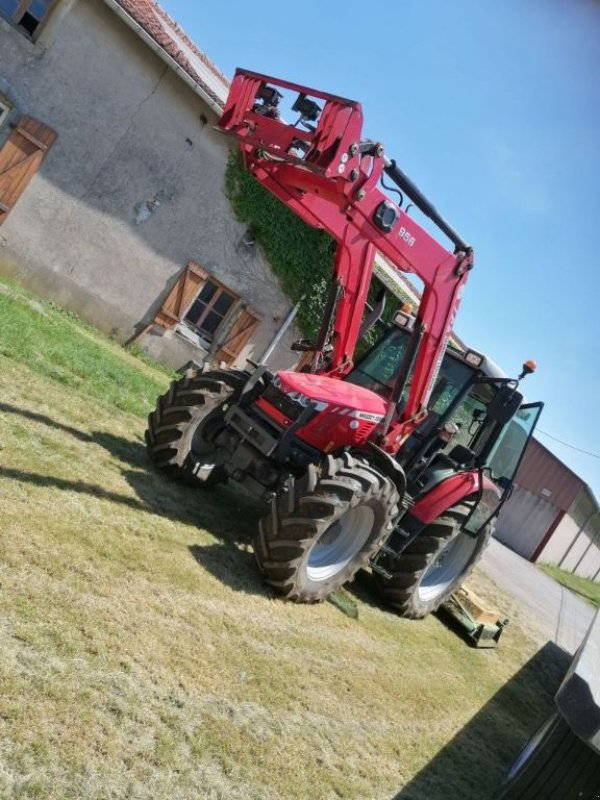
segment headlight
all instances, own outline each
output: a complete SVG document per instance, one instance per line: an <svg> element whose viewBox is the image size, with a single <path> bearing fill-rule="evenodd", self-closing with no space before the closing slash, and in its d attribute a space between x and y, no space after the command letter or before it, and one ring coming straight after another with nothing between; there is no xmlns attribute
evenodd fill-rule
<svg viewBox="0 0 600 800"><path fill-rule="evenodd" d="M311 402L310 398L297 391L294 391L287 393L288 397L302 406L305 407Z"/></svg>
<svg viewBox="0 0 600 800"><path fill-rule="evenodd" d="M480 367L483 361L484 357L480 354L475 351L470 350L465 353L464 360L465 358L466 363L476 368Z"/></svg>
<svg viewBox="0 0 600 800"><path fill-rule="evenodd" d="M279 376L275 375L272 380L272 384L276 389L280 389L281 387L281 380Z"/></svg>

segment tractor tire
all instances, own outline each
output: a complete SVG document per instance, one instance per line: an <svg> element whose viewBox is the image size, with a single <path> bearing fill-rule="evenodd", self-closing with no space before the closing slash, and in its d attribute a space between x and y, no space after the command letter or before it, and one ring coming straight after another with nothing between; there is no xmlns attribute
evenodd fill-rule
<svg viewBox="0 0 600 800"><path fill-rule="evenodd" d="M227 479L224 464L219 461L219 451L211 442L224 425L224 415L230 403L238 399L249 376L241 371L217 370L203 372L191 371L182 378L171 383L168 391L158 398L155 410L149 414L145 437L148 454L153 464L171 477L193 485L212 486Z"/></svg>
<svg viewBox="0 0 600 800"><path fill-rule="evenodd" d="M399 495L393 482L373 467L365 457L345 452L338 459L328 455L320 465L311 465L300 479L288 478L288 492L273 500L270 511L260 522L255 542L255 558L267 582L286 598L298 602L319 602L352 578L368 561L390 534L398 514Z"/></svg>
<svg viewBox="0 0 600 800"><path fill-rule="evenodd" d="M402 551L399 556L382 555L378 562L393 577L387 578L374 572L374 580L381 597L402 616L413 619L420 619L433 612L460 586L480 558L492 535L495 527L495 519L475 538L461 532L460 528L469 511L467 505L459 504L447 510L437 519L428 525L417 538Z"/></svg>
<svg viewBox="0 0 600 800"><path fill-rule="evenodd" d="M547 800L592 800L600 795L600 754L578 738L561 714L555 714L547 720L525 746L513 764L501 788L498 800L532 800L537 797Z"/></svg>

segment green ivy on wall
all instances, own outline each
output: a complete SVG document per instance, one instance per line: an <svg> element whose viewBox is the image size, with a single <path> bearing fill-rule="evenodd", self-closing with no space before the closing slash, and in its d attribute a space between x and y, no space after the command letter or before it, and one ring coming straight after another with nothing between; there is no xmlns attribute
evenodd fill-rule
<svg viewBox="0 0 600 800"><path fill-rule="evenodd" d="M226 171L226 193L239 220L247 224L250 237L261 246L285 293L295 303L305 295L297 317L298 324L304 336L314 340L323 318L323 312L334 265L336 245L333 239L323 231L312 228L302 220L259 183L245 167L239 150L233 150L230 155ZM389 322L400 302L386 290L387 300L383 319ZM359 352L375 341L376 331L372 330L359 347ZM369 295L369 302L373 303L378 290L381 286L378 281L373 281Z"/></svg>
<svg viewBox="0 0 600 800"><path fill-rule="evenodd" d="M240 152L235 149L230 155L226 171L226 193L239 220L247 224L250 236L261 246L274 272L279 279L283 290L294 303L306 294L298 314L298 324L305 336L314 338L321 322L326 293L333 270L336 248L335 243L327 233L310 227L266 189L245 169Z"/></svg>

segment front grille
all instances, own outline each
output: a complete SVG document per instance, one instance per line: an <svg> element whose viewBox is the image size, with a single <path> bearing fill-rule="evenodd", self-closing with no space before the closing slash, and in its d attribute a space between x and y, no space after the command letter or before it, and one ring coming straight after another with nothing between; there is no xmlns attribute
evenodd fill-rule
<svg viewBox="0 0 600 800"><path fill-rule="evenodd" d="M285 416L292 420L296 420L303 410L303 407L291 399L283 392L271 384L270 384L262 395L263 399Z"/></svg>
<svg viewBox="0 0 600 800"><path fill-rule="evenodd" d="M247 441L251 444L264 455L271 456L278 444L278 438L271 436L269 432L263 429L261 425L248 414L243 411L237 406L234 405L227 411L225 419L236 431L242 435L242 439Z"/></svg>

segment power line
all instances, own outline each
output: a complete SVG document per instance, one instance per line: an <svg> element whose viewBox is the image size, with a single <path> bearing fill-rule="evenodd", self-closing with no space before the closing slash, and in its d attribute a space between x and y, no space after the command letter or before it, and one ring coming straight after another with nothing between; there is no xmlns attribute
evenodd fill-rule
<svg viewBox="0 0 600 800"><path fill-rule="evenodd" d="M595 458L600 459L600 454L594 453L575 446L564 441L538 428L537 427L536 432L544 435L565 446L576 451L586 454Z"/></svg>

